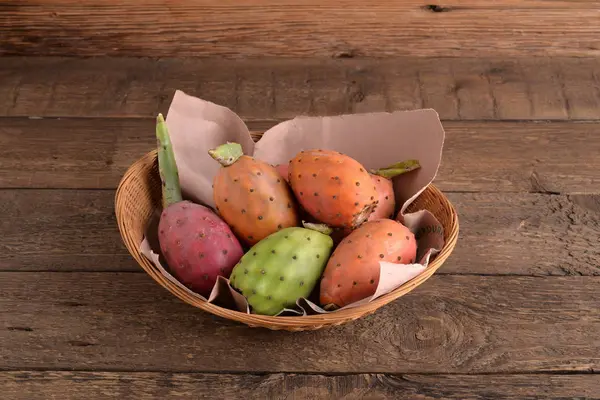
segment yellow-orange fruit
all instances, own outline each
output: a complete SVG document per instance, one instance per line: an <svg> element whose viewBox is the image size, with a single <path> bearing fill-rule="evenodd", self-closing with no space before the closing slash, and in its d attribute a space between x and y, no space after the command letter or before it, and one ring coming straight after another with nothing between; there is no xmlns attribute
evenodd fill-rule
<svg viewBox="0 0 600 400"><path fill-rule="evenodd" d="M369 221L350 233L336 248L327 263L320 285L320 303L328 309L340 308L370 296L374 294L379 283L380 273L379 261L386 261L391 263L404 264L416 262L417 243L414 234L405 226L397 221L389 219L380 219L373 221ZM399 264L397 268L403 268Z"/></svg>
<svg viewBox="0 0 600 400"><path fill-rule="evenodd" d="M333 227L356 228L366 221L378 202L378 194L374 183L368 171L356 160L348 156L335 151L327 150L309 150L298 153L289 163L288 173L290 185L298 201L306 211L319 221Z"/></svg>
<svg viewBox="0 0 600 400"><path fill-rule="evenodd" d="M371 177L377 189L379 202L373 213L369 216L368 220L370 221L383 218L390 218L393 216L395 208L395 195L393 185L391 180L385 177L381 177L373 174Z"/></svg>
<svg viewBox="0 0 600 400"><path fill-rule="evenodd" d="M289 186L273 166L265 162L241 154L241 147L230 147L237 144L229 143L210 151L212 156L219 161L223 166L214 178L213 187L213 198L218 212L232 229L238 238L249 245L254 245L262 239L275 232L288 227L299 226L298 207Z"/></svg>

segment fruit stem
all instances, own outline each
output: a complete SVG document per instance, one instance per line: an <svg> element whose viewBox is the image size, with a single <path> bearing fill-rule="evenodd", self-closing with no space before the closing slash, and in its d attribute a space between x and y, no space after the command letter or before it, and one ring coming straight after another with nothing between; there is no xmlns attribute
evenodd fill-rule
<svg viewBox="0 0 600 400"><path fill-rule="evenodd" d="M304 221L302 221L302 223L305 228L317 231L326 235L330 235L333 231L334 230L327 225L325 224L317 224Z"/></svg>
<svg viewBox="0 0 600 400"><path fill-rule="evenodd" d="M220 145L214 149L208 151L209 155L223 166L226 167L231 165L237 161L243 154L242 148L240 144L231 142L227 142L227 143Z"/></svg>
<svg viewBox="0 0 600 400"><path fill-rule="evenodd" d="M162 183L162 197L163 209L169 205L177 202L182 201L182 197L178 172L172 145L166 124L163 116L160 112L157 117L156 130L156 134L158 150L158 159L159 171Z"/></svg>
<svg viewBox="0 0 600 400"><path fill-rule="evenodd" d="M380 176L391 179L397 176L417 169L421 167L419 161L415 159L411 159L393 164L387 167L375 170L371 170L371 173Z"/></svg>

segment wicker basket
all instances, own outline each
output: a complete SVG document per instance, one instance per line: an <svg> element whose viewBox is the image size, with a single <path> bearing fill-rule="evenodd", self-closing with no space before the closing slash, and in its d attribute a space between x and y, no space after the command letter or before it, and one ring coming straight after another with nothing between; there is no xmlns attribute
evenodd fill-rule
<svg viewBox="0 0 600 400"><path fill-rule="evenodd" d="M157 282L183 301L206 311L224 318L241 322L251 327L262 327L274 330L284 330L293 331L316 330L321 328L343 324L373 313L380 307L406 294L427 280L443 263L449 256L456 245L459 229L458 217L451 203L435 186L431 185L412 203L407 211L412 212L422 209L427 209L432 212L444 227L445 245L430 263L425 271L415 278L393 291L359 307L318 315L277 317L249 314L221 307L193 297L164 277L161 273L138 249L148 222L156 209L161 207L161 184L158 170L156 149L148 153L136 162L126 171L116 191L115 204L116 217L122 238L128 250L145 271Z"/></svg>

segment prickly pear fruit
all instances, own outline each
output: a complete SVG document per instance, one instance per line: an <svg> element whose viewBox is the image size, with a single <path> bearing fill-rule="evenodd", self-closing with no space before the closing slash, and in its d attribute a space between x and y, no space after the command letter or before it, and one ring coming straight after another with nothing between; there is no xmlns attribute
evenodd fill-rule
<svg viewBox="0 0 600 400"><path fill-rule="evenodd" d="M359 162L348 156L335 151L327 150L309 150L298 153L289 163L289 176L290 184L298 201L306 211L318 220L332 227L356 228L365 222L377 204L377 191L369 173Z"/></svg>
<svg viewBox="0 0 600 400"><path fill-rule="evenodd" d="M275 167L279 173L284 179L287 182L289 182L288 175L288 164L279 164L275 166Z"/></svg>
<svg viewBox="0 0 600 400"><path fill-rule="evenodd" d="M374 175L371 175L372 178L377 190L379 203L368 219L369 221L384 218L389 218L393 214L395 207L395 196L391 179L386 178Z"/></svg>
<svg viewBox="0 0 600 400"><path fill-rule="evenodd" d="M214 189L213 196L217 210L225 221L230 225L239 238L249 245L253 245L274 232L289 227L298 226L300 222L298 215L297 204L288 185L273 166L265 162L243 155L241 146L236 143L227 143L209 151L209 154L223 166L214 178Z"/></svg>
<svg viewBox="0 0 600 400"><path fill-rule="evenodd" d="M230 281L231 285L245 296L254 313L265 315L276 315L285 308L293 308L300 297L308 297L316 286L333 248L333 241L327 234L331 232L322 225L305 224L306 228L302 227L289 227L272 234L255 244L242 258L233 270Z"/></svg>
<svg viewBox="0 0 600 400"><path fill-rule="evenodd" d="M420 163L416 160L408 160L403 162L397 163L385 168L373 171L371 171L371 175L377 190L379 202L374 211L368 218L369 221L385 218L390 218L393 216L395 209L395 194L391 178L419 168L420 168Z"/></svg>
<svg viewBox="0 0 600 400"><path fill-rule="evenodd" d="M312 223L318 223L319 221L314 218L314 217L304 210L302 206L298 205L298 216L301 221L306 221ZM279 164L274 166L287 183L289 183L288 172L288 164ZM334 241L335 243L335 238Z"/></svg>
<svg viewBox="0 0 600 400"><path fill-rule="evenodd" d="M380 219L373 221L368 221L352 232L338 245L328 261L320 285L320 303L327 309L340 308L374 294L378 285L380 276L380 261L401 264L415 263L417 245L414 235L410 230L399 222L389 219Z"/></svg>
<svg viewBox="0 0 600 400"><path fill-rule="evenodd" d="M192 290L208 298L219 274L228 278L233 268L243 254L242 247L227 224L208 208L182 199L177 167L166 125L163 117L160 113L157 119L156 135L158 142L158 159L160 176L163 183L163 209L158 226L158 238L161 250L173 275L182 283Z"/></svg>
<svg viewBox="0 0 600 400"><path fill-rule="evenodd" d="M243 255L243 250L239 242L225 222L207 207L187 201L183 201L171 205L163 211L159 224L159 239L161 250L168 264L173 275L182 283L194 291L208 298L219 274L228 279L235 265Z"/></svg>

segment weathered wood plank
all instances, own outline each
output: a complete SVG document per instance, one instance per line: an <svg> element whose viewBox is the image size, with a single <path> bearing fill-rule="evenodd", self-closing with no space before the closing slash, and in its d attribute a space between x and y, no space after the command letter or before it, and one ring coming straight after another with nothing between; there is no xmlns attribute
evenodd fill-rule
<svg viewBox="0 0 600 400"><path fill-rule="evenodd" d="M580 123L454 122L443 122L446 132L446 140L440 168L435 183L444 191L528 192L561 193L600 193L600 158L596 156L600 150L600 123ZM115 188L126 170L134 161L155 147L154 130L154 119L34 119L5 118L0 125L0 188ZM254 121L248 123L249 129L263 130L275 125L277 121Z"/></svg>
<svg viewBox="0 0 600 400"><path fill-rule="evenodd" d="M114 372L9 371L0 373L0 383L6 400L44 400L57 397L66 400L86 398L100 399L121 399L134 397L139 400L181 398L208 399L366 399L377 399L381 400L402 398L437 399L537 399L542 395L546 399L585 398L598 400L600 391L600 376L591 374L571 375L537 374L533 375L394 375L370 374L335 376L286 374L246 375L186 373Z"/></svg>
<svg viewBox="0 0 600 400"><path fill-rule="evenodd" d="M596 120L600 118L600 63L597 58L479 58L471 56L466 58L402 58L379 60L291 60L281 59L225 61L198 59L163 59L159 60L126 58L91 59L43 57L6 57L0 66L0 116L119 117L148 117L167 110L174 91L178 89L231 108L247 120L292 118L299 114L311 115L410 109L423 107L436 109L443 120L534 119L559 119Z"/></svg>
<svg viewBox="0 0 600 400"><path fill-rule="evenodd" d="M17 55L150 56L155 57L180 56L257 57L267 56L288 57L385 57L403 55L426 56L515 56L548 55L583 56L600 54L600 26L593 24L599 9L596 3L573 1L550 2L541 0L523 3L512 0L497 1L492 4L484 1L449 1L442 4L421 0L406 1L374 0L367 4L351 0L327 4L312 0L290 5L282 1L266 0L253 2L200 0L178 4L154 0L146 0L134 4L106 0L90 5L68 0L24 1L4 1L0 9L0 28L5 33L0 48L0 55Z"/></svg>
<svg viewBox="0 0 600 400"><path fill-rule="evenodd" d="M142 270L133 260L122 243L114 214L114 191L82 191L76 190L62 191L14 190L0 191L1 204L0 209L4 216L0 223L0 231L2 238L0 245L0 270L40 270L63 271L81 270L136 271Z"/></svg>
<svg viewBox="0 0 600 400"><path fill-rule="evenodd" d="M600 248L596 245L600 240L600 196L553 196L529 194L450 193L449 197L457 209L461 223L461 232L458 245L450 259L445 264L439 273L468 274L573 275L600 275ZM0 211L3 217L0 223L0 270L45 271L141 271L121 242L114 215L114 191L34 190L2 190L0 194Z"/></svg>
<svg viewBox="0 0 600 400"><path fill-rule="evenodd" d="M0 331L0 341L11 345L0 347L0 369L17 370L28 369L75 370L79 369L192 372L225 372L404 373L507 373L597 370L600 366L600 316L597 311L600 306L599 277L496 277L436 275L406 296L378 310L375 314L340 327L312 332L294 333L249 328L244 325L212 316L180 301L158 285L148 275L127 273L5 273L1 274L3 285L0 299L3 312L3 327Z"/></svg>

